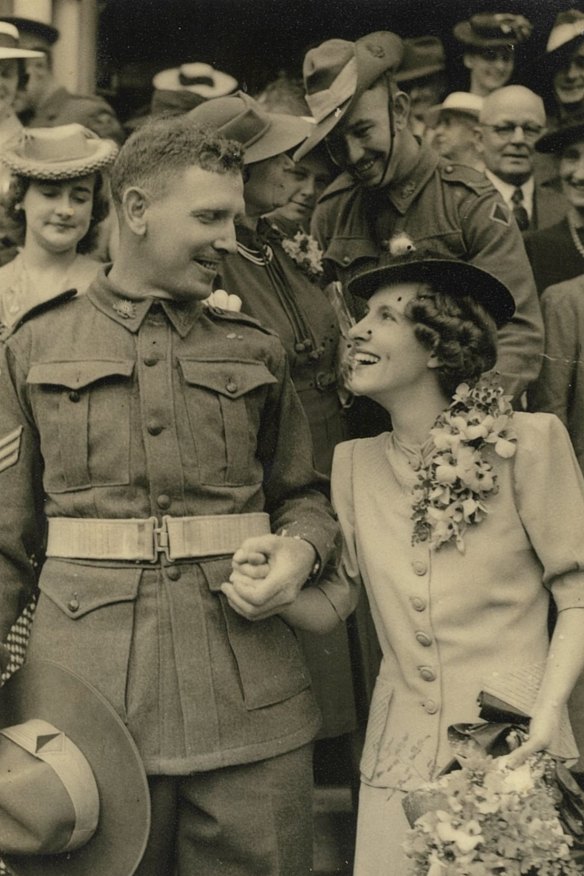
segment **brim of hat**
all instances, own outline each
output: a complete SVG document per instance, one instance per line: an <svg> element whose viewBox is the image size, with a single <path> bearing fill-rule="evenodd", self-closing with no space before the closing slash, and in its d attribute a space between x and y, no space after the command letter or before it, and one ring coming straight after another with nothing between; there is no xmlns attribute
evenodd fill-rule
<svg viewBox="0 0 584 876"><path fill-rule="evenodd" d="M398 83L413 81L427 77L445 71L445 66L440 64L436 64L416 69L401 72L398 70L393 78Z"/></svg>
<svg viewBox="0 0 584 876"><path fill-rule="evenodd" d="M150 830L150 798L146 775L136 745L119 716L101 694L78 675L52 662L39 660L28 663L9 680L1 692L2 726L21 723L33 718L40 718L53 724L69 736L89 761L96 780L100 799L99 827L91 840L80 849L59 855L43 856L4 856L15 876L93 876L97 873L133 876L143 856Z"/></svg>
<svg viewBox="0 0 584 876"><path fill-rule="evenodd" d="M584 141L584 120L576 124L567 124L564 126L545 134L536 141L535 146L536 151L542 153L556 153L562 151L566 146L579 141Z"/></svg>
<svg viewBox="0 0 584 876"><path fill-rule="evenodd" d="M453 296L471 295L488 311L499 328L510 320L515 311L515 302L507 287L493 275L471 264L457 260L428 258L418 261L413 261L379 267L359 274L349 281L348 289L350 293L366 299L383 286L404 282L427 282Z"/></svg>
<svg viewBox="0 0 584 876"><path fill-rule="evenodd" d="M18 48L0 47L0 60L24 59L45 57L43 53L39 51L23 49L24 48Z"/></svg>
<svg viewBox="0 0 584 876"><path fill-rule="evenodd" d="M311 134L294 154L293 158L296 162L302 159L327 137L346 114L350 107L354 104L357 97L353 96L347 102L336 109L321 121L311 125Z"/></svg>
<svg viewBox="0 0 584 876"><path fill-rule="evenodd" d="M454 28L453 32L456 39L468 47L479 47L477 48L510 45L516 45L526 41L524 40L515 38L511 36L507 36L484 38L478 37L472 30L468 21L458 23Z"/></svg>
<svg viewBox="0 0 584 876"><path fill-rule="evenodd" d="M518 72L518 76L532 83L541 83L542 80L549 79L558 69L567 64L571 55L580 44L584 42L584 33L578 35L555 49L537 56L528 61Z"/></svg>
<svg viewBox="0 0 584 876"><path fill-rule="evenodd" d="M246 165L261 161L289 151L302 143L313 130L313 125L301 117L278 113L269 113L270 127L258 140L245 148L244 161Z"/></svg>
<svg viewBox="0 0 584 876"><path fill-rule="evenodd" d="M10 15L0 15L0 20L13 24L20 31L27 34L31 33L37 35L49 44L53 44L59 39L59 33L58 29L46 23L22 17Z"/></svg>
<svg viewBox="0 0 584 876"><path fill-rule="evenodd" d="M237 80L230 75L221 71L214 71L213 76L216 84L212 86L201 84L186 86L181 84L179 78L179 68L171 68L159 72L154 77L152 81L153 87L158 90L165 91L188 91L201 96L206 99L210 99L229 95L237 88L238 84Z"/></svg>
<svg viewBox="0 0 584 876"><path fill-rule="evenodd" d="M118 147L113 141L105 139L92 139L88 141L93 149L93 155L77 159L50 162L36 161L22 156L15 150L8 150L0 155L0 162L4 163L13 173L27 178L59 181L88 175L104 169L113 163L118 152Z"/></svg>
<svg viewBox="0 0 584 876"><path fill-rule="evenodd" d="M426 124L430 127L435 127L439 119L440 113L443 111L467 116L473 119L478 123L479 116L478 112L469 108L467 109L459 107L449 106L444 106L441 104L430 108L424 113L423 117Z"/></svg>

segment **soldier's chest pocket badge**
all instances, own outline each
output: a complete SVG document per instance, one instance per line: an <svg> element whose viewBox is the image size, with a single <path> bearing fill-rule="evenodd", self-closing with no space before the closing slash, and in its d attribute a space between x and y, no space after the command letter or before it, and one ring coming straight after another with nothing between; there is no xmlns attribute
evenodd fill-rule
<svg viewBox="0 0 584 876"><path fill-rule="evenodd" d="M33 410L40 436L44 467L44 489L49 493L72 491L97 486L124 485L130 482L130 436L131 432L130 391L134 362L129 360L87 360L37 363L31 366L27 377Z"/></svg>
<svg viewBox="0 0 584 876"><path fill-rule="evenodd" d="M239 485L261 482L263 475L262 467L256 456L257 438L269 388L277 379L263 362L255 360L235 359L207 359L179 358L179 367L183 383L184 400L189 433L193 443L193 456L190 463L197 467L197 479L204 484Z"/></svg>

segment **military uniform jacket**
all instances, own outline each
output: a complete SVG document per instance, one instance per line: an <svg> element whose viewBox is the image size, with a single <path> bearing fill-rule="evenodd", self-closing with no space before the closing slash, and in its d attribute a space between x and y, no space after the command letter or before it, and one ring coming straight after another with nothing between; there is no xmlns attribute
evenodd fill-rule
<svg viewBox="0 0 584 876"><path fill-rule="evenodd" d="M420 250L427 248L448 257L469 261L499 278L510 290L516 302L516 313L512 321L499 331L499 368L507 391L517 397L538 374L543 350L542 319L532 274L520 233L509 210L485 176L464 165L446 163L427 146L421 145L417 164L405 178L382 189L372 190L356 185L348 173L341 174L321 196L313 217L312 229L324 252L329 272L344 282L360 272L385 263L389 259L388 240L397 234L404 231Z"/></svg>
<svg viewBox="0 0 584 876"><path fill-rule="evenodd" d="M57 307L24 324L7 340L0 365L0 403L2 434L0 441L0 635L3 639L35 586L36 576L31 557L39 555L47 517L126 518L269 512L273 531L307 538L325 563L332 551L338 528L324 493L327 482L312 471L309 429L288 374L287 359L279 340L250 317L209 310L196 301L182 304L152 299L130 302L101 274L85 296ZM150 773L179 774L261 759L296 748L313 738L320 720L294 632L278 616L253 624L232 611L218 588L230 573L230 557L206 561L112 562L47 558L40 573L40 595L30 640L29 657L52 659L77 671L100 689L126 721Z"/></svg>

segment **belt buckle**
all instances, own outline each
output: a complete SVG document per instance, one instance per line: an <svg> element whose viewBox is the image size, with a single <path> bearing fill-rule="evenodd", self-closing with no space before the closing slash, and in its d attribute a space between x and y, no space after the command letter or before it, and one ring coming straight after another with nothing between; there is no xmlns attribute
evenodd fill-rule
<svg viewBox="0 0 584 876"><path fill-rule="evenodd" d="M153 523L152 534L152 539L153 557L151 562L156 563L161 553L164 553L167 561L171 562L169 539L169 533L167 523L167 516L163 517L161 527L157 526L157 518L154 517L150 518Z"/></svg>

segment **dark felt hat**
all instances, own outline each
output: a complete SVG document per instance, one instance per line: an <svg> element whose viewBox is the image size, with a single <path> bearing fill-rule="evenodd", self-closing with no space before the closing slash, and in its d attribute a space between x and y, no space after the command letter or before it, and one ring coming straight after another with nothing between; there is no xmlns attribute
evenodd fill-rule
<svg viewBox="0 0 584 876"><path fill-rule="evenodd" d="M12 676L0 693L0 853L16 876L91 876L96 873L132 876L138 867L146 846L150 828L150 797L144 768L134 741L119 716L101 694L78 675L50 661L38 660L26 664Z"/></svg>
<svg viewBox="0 0 584 876"><path fill-rule="evenodd" d="M458 41L470 48L488 48L500 46L516 45L525 42L531 35L533 27L528 19L521 15L506 13L489 13L476 13L469 20L460 22L454 27L454 35Z"/></svg>
<svg viewBox="0 0 584 876"><path fill-rule="evenodd" d="M21 44L27 48L34 48L45 49L53 45L58 39L60 35L58 29L50 24L43 22L19 16L9 15L1 15L2 20L13 24L19 31Z"/></svg>
<svg viewBox="0 0 584 876"><path fill-rule="evenodd" d="M444 46L438 37L428 35L404 39L404 53L402 62L394 77L397 83L407 82L436 74L445 70L445 57Z"/></svg>
<svg viewBox="0 0 584 876"><path fill-rule="evenodd" d="M404 51L403 42L396 34L386 31L372 33L353 42L340 39L331 39L308 51L304 59L303 74L307 102L316 123L313 132L295 153L294 160L299 160L327 136L370 86L386 71L396 71L402 62Z"/></svg>
<svg viewBox="0 0 584 876"><path fill-rule="evenodd" d="M305 139L311 129L311 123L300 117L281 113L269 113L259 103L244 92L238 92L233 95L208 100L187 113L185 118L197 126L208 127L229 139L235 140L244 147L244 164L251 164L284 153L297 146Z"/></svg>
<svg viewBox="0 0 584 876"><path fill-rule="evenodd" d="M579 141L584 140L584 112L580 112L564 119L552 129L547 132L536 141L535 146L536 150L541 153L560 153L566 146Z"/></svg>
<svg viewBox="0 0 584 876"><path fill-rule="evenodd" d="M469 295L475 298L493 318L497 326L501 327L513 316L515 309L515 302L510 292L502 282L486 271L470 263L458 260L445 258L433 253L414 250L395 257L385 265L364 272L355 276L349 281L348 288L350 293L366 299L383 286L406 282L425 282L455 297L459 295Z"/></svg>

